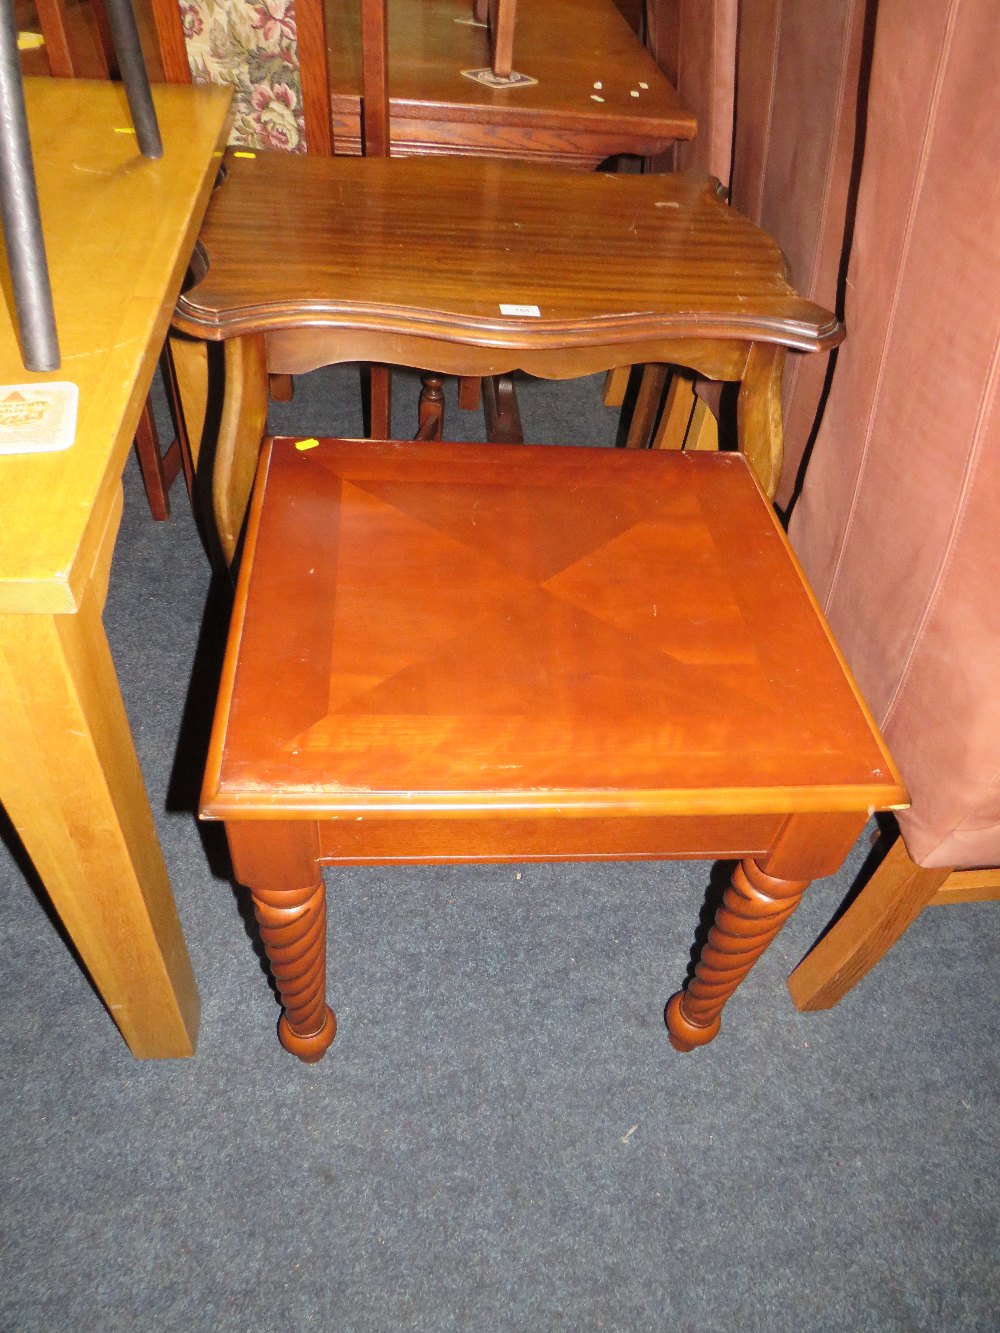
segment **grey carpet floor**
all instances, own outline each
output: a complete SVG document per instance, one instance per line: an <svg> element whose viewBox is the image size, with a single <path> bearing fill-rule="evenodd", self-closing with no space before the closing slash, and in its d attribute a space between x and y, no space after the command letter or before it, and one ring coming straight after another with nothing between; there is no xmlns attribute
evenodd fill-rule
<svg viewBox="0 0 1000 1333"><path fill-rule="evenodd" d="M0 1328L5 1330L992 1329L1000 1322L997 1005L1000 904L927 910L881 967L833 1012L797 1015L783 981L842 899L870 850L866 834L839 877L819 883L729 1007L714 1045L685 1058L670 1050L662 1024L662 1004L684 976L711 867L698 864L355 869L330 878L330 987L341 1030L325 1062L306 1068L281 1051L274 1036L277 1009L218 841L193 818L224 623L189 510L178 486L169 523L153 524L131 464L106 621L203 1002L198 1054L186 1063L135 1062L55 928L23 859L0 846L4 985L0 1045L4 1084L0 1186ZM569 386L525 385L521 399L529 439L610 444L615 430L593 379ZM272 419L276 429L356 435L360 428L352 370L313 375ZM451 410L450 431L475 438L479 419ZM398 431L412 407L411 389L400 386Z"/></svg>

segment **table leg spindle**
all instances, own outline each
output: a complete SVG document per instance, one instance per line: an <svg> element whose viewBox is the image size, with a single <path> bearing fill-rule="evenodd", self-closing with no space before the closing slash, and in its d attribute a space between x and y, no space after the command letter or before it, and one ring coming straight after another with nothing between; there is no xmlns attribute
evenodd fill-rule
<svg viewBox="0 0 1000 1333"><path fill-rule="evenodd" d="M442 376L426 373L422 375L422 384L418 408L418 431L415 438L419 440L441 440L443 432L445 401Z"/></svg>
<svg viewBox="0 0 1000 1333"><path fill-rule="evenodd" d="M722 1008L796 908L809 881L779 879L769 876L749 857L737 865L716 916L693 977L685 990L674 995L666 1007L666 1021L671 1043L677 1051L688 1052L713 1040L720 1028Z"/></svg>
<svg viewBox="0 0 1000 1333"><path fill-rule="evenodd" d="M315 1062L322 1058L336 1035L336 1018L325 1000L326 921L325 889L321 881L296 890L252 890L255 914L270 965L284 1008L278 1027L279 1038L284 1048L305 1062Z"/></svg>

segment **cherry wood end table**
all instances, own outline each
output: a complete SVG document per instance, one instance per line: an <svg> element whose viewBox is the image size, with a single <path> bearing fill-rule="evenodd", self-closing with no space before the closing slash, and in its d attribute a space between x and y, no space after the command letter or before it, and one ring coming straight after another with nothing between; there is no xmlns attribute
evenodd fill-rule
<svg viewBox="0 0 1000 1333"><path fill-rule="evenodd" d="M251 509L202 802L202 817L224 820L237 878L252 891L259 927L284 1006L278 1032L285 1047L305 1061L321 1059L337 1029L325 996L325 865L739 857L693 979L666 1007L670 1040L685 1052L717 1035L722 1007L795 908L810 880L836 871L872 811L903 806L907 793L842 660L759 482L743 456L496 445L277 439L265 442Z"/></svg>

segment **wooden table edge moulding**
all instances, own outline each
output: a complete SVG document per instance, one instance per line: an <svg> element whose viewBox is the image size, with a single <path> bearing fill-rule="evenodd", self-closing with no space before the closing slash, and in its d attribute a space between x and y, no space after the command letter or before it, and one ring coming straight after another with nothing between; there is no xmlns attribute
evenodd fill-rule
<svg viewBox="0 0 1000 1333"><path fill-rule="evenodd" d="M192 448L196 453L205 427L209 378L205 342L225 343L225 395L219 433L211 442L215 517L223 550L231 560L244 518L267 413L268 374L297 374L346 360L398 364L444 374L485 378L519 370L548 379L571 378L634 364L670 362L712 378L739 382L740 443L770 496L778 484L782 460L781 379L786 347L808 352L833 347L844 335L835 315L798 295L788 283L784 258L772 238L726 205L713 178L696 175L632 176L473 159L308 158L273 154L252 160L227 158L227 178L212 197L199 247L196 279L177 304L173 345ZM280 265L261 265L255 260L273 233L273 199L282 198ZM420 421L442 409L422 395Z"/></svg>
<svg viewBox="0 0 1000 1333"><path fill-rule="evenodd" d="M250 888L262 937L283 1004L278 1036L286 1049L308 1063L322 1058L337 1030L326 1000L326 908L321 866L739 857L693 975L665 1010L669 1038L680 1052L706 1044L719 1032L721 1009L794 910L811 880L837 870L873 809L900 808L907 794L754 473L740 456L576 448L327 440L265 442L249 520L201 807L202 818L224 820L237 880Z"/></svg>
<svg viewBox="0 0 1000 1333"><path fill-rule="evenodd" d="M112 555L122 510L121 476L228 135L230 91L157 86L152 93L165 149L159 161L139 157L122 85L41 78L24 81L40 203L62 354L62 368L49 374L24 372L7 308L0 309L0 380L29 386L69 381L79 392L75 439L65 451L0 456L0 700L4 737L0 752L0 798L100 996L134 1056L167 1058L193 1054L198 1028L198 996L102 620Z"/></svg>

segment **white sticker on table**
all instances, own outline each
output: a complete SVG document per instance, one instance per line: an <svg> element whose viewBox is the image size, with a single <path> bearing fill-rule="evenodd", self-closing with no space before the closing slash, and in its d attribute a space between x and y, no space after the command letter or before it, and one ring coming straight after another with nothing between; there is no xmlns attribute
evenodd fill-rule
<svg viewBox="0 0 1000 1333"><path fill-rule="evenodd" d="M522 304L509 304L501 303L499 307L501 314L508 316L514 316L540 318L541 314L540 308L536 305Z"/></svg>
<svg viewBox="0 0 1000 1333"><path fill-rule="evenodd" d="M68 381L30 384L0 385L0 454L25 454L65 450L73 443L76 431L79 386Z"/></svg>

